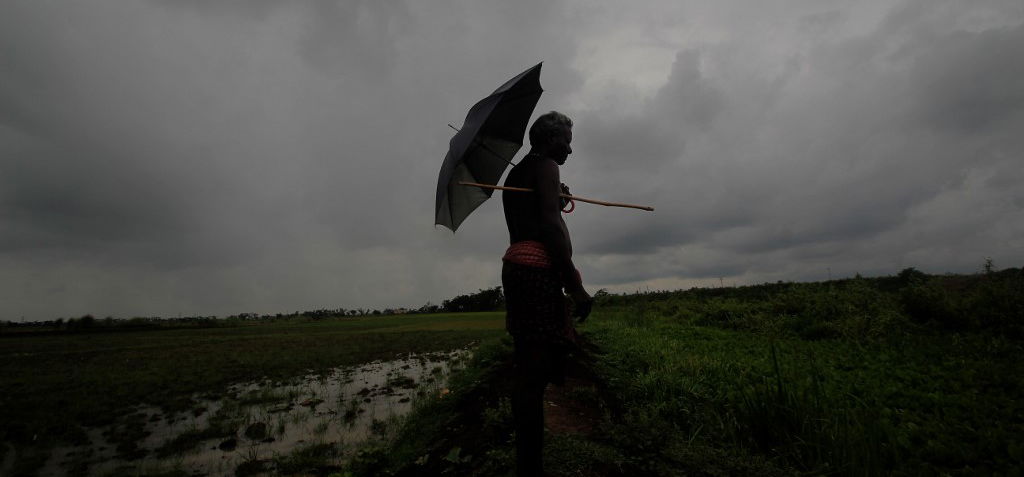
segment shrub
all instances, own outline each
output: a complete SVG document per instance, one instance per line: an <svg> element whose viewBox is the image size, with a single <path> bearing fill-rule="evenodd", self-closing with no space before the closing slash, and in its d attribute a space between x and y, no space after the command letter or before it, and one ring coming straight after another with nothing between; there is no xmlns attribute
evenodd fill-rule
<svg viewBox="0 0 1024 477"><path fill-rule="evenodd" d="M990 271L980 278L979 283L971 292L966 294L964 309L969 310L972 320L980 327L999 331L1017 338L1024 337L1024 288L1024 269L1009 269L998 272Z"/></svg>
<svg viewBox="0 0 1024 477"><path fill-rule="evenodd" d="M946 291L937 280L931 280L924 282L914 283L902 289L900 295L900 300L907 315L911 320L920 323L933 323L952 330L963 330L968 328L970 324L963 313L958 310L953 298Z"/></svg>

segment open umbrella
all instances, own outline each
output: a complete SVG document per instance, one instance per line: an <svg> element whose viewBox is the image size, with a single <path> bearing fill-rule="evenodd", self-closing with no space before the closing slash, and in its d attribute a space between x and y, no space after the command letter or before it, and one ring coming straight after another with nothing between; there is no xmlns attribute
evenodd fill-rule
<svg viewBox="0 0 1024 477"><path fill-rule="evenodd" d="M444 225L454 232L470 213L493 194L493 189L481 187L468 187L458 184L462 182L496 185L514 156L522 146L528 122L543 90L539 82L541 64L537 64L507 82L471 108L466 117L463 126L450 141L450 146L440 170L436 194L435 224Z"/></svg>

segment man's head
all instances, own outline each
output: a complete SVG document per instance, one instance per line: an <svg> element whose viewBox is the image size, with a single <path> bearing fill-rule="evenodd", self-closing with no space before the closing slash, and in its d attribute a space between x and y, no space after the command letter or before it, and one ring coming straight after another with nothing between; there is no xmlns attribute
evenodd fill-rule
<svg viewBox="0 0 1024 477"><path fill-rule="evenodd" d="M537 118L529 130L529 140L534 151L556 161L559 165L564 164L568 156L572 151L570 144L572 140L572 130L573 124L572 120L563 114L555 111L551 111Z"/></svg>

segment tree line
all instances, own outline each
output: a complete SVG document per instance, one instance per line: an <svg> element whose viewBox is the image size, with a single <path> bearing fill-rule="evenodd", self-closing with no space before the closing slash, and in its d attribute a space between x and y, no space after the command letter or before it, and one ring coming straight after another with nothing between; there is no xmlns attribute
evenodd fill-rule
<svg viewBox="0 0 1024 477"><path fill-rule="evenodd" d="M25 332L39 331L77 333L97 331L126 331L151 328L184 327L213 327L230 326L245 322L286 320L300 318L316 320L330 318L439 313L496 311L504 308L504 296L500 286L458 296L445 300L439 306L429 302L418 308L409 309L400 307L376 309L356 308L325 308L287 313L264 314L248 312L233 314L223 318L212 316L191 316L164 318L156 316L152 317L134 317L126 319L120 319L110 316L103 318L97 318L90 314L69 318L60 318L53 320L26 322L0 321L0 333Z"/></svg>

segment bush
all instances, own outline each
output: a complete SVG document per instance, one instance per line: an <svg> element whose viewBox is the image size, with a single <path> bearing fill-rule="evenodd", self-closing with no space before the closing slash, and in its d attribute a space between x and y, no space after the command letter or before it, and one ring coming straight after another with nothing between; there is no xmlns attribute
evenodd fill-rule
<svg viewBox="0 0 1024 477"><path fill-rule="evenodd" d="M737 293L733 296L716 296L705 300L694 315L693 324L739 330L757 331L773 335L789 334L809 339L854 338L878 338L904 327L905 321L897 300L892 294L880 291L871 281L864 279L851 279L828 284L804 284L792 286L772 286L759 293Z"/></svg>
<svg viewBox="0 0 1024 477"><path fill-rule="evenodd" d="M1010 269L999 272L990 272L985 274L973 292L968 294L964 308L970 311L971 319L983 328L993 329L1017 338L1024 337L1024 289L1024 270L1018 269Z"/></svg>
<svg viewBox="0 0 1024 477"><path fill-rule="evenodd" d="M706 303L701 308L693 322L695 325L714 326L727 329L764 331L769 320L768 311L763 304L729 298L713 298Z"/></svg>
<svg viewBox="0 0 1024 477"><path fill-rule="evenodd" d="M936 279L923 282L917 282L901 290L900 298L904 311L910 319L918 323L927 324L935 324L950 330L966 330L972 326L964 313L957 306L953 298L941 285Z"/></svg>

